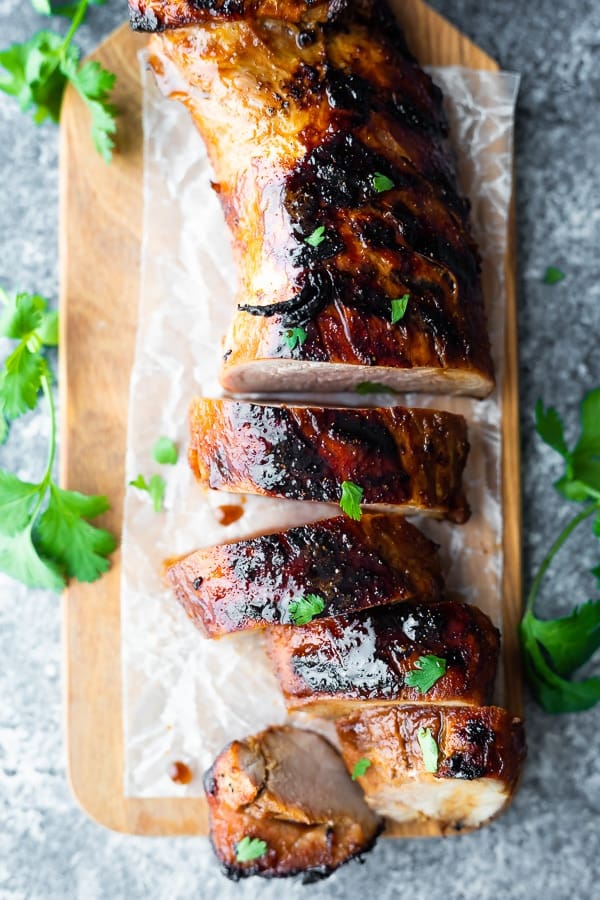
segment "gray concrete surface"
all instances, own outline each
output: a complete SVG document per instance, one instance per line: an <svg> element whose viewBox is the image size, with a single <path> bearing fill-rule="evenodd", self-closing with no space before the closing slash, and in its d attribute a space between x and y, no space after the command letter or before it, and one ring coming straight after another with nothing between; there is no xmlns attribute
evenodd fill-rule
<svg viewBox="0 0 600 900"><path fill-rule="evenodd" d="M415 900L516 900L544 895L545 900L589 900L600 895L600 775L598 764L600 709L581 715L548 717L528 701L527 716L530 755L523 785L510 811L492 827L460 839L381 843L363 866L354 863L318 887L250 882L231 886L217 874L205 841L193 839L143 839L111 834L84 818L67 789L62 728L60 606L56 597L0 582L0 899L113 900L302 896L308 898L409 897ZM539 395L560 406L574 428L577 404L584 391L600 382L598 335L600 328L600 4L595 0L540 0L535 4L509 0L436 0L433 4L508 68L523 73L517 145L525 556L527 580L569 512L549 486L557 473L556 459L533 437L532 410ZM0 93L0 285L38 291L56 301L58 289L57 246L57 131L50 124L37 129L11 100ZM556 611L593 595L593 582L586 570L599 561L599 549L588 529L576 537L552 570L545 595L546 609ZM8 445L0 449L0 463L27 476L40 469L45 421L34 414L18 426ZM44 23L23 0L0 0L0 47L24 39ZM103 8L93 9L80 42L88 50L122 20L125 0L112 0ZM559 287L548 288L540 282L548 264L559 265L569 276Z"/></svg>

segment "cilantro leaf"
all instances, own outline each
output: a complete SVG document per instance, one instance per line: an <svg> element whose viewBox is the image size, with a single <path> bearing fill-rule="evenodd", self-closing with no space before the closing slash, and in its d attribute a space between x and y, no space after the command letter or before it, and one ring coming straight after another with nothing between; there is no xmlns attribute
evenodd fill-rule
<svg viewBox="0 0 600 900"><path fill-rule="evenodd" d="M20 340L27 337L42 326L43 317L46 312L47 304L45 300L38 295L23 293L18 293L12 296L8 296L2 292L2 299L4 303L4 308L0 316L0 332L3 336L13 339Z"/></svg>
<svg viewBox="0 0 600 900"><path fill-rule="evenodd" d="M420 656L414 664L415 668L406 674L404 680L406 685L417 689L423 694L429 691L435 684L446 672L447 663L445 659L432 655Z"/></svg>
<svg viewBox="0 0 600 900"><path fill-rule="evenodd" d="M535 633L536 629L536 620L532 613L527 612L520 625L520 633L523 652L525 671L529 682L538 701L546 712L555 714L588 710L600 700L600 677L593 677L578 681L571 681L562 677L551 667L544 654Z"/></svg>
<svg viewBox="0 0 600 900"><path fill-rule="evenodd" d="M314 248L317 248L325 239L325 226L321 225L316 228L309 236L304 238L305 243L309 245Z"/></svg>
<svg viewBox="0 0 600 900"><path fill-rule="evenodd" d="M391 300L391 323L396 324L404 318L408 305L410 296L407 292L403 297Z"/></svg>
<svg viewBox="0 0 600 900"><path fill-rule="evenodd" d="M43 376L46 371L43 358L39 354L30 350L26 343L21 342L5 361L4 370L0 375L0 406L5 416L10 419L18 418L30 409L35 408Z"/></svg>
<svg viewBox="0 0 600 900"><path fill-rule="evenodd" d="M175 465L178 460L178 450L176 444L168 438L163 436L158 439L155 443L152 452L153 457L156 462L163 465Z"/></svg>
<svg viewBox="0 0 600 900"><path fill-rule="evenodd" d="M58 312L54 311L50 311L43 314L41 323L37 329L37 333L43 345L48 346L57 346L59 342L59 323Z"/></svg>
<svg viewBox="0 0 600 900"><path fill-rule="evenodd" d="M109 96L115 84L116 76L112 73L106 70L97 61L88 61L78 67L75 60L67 60L62 69L86 104L91 114L91 132L95 148L106 162L110 162L114 145L112 136L116 131L116 110L109 102Z"/></svg>
<svg viewBox="0 0 600 900"><path fill-rule="evenodd" d="M394 182L388 177L382 173L376 172L372 177L372 181L373 187L377 193L385 192L391 190L395 187Z"/></svg>
<svg viewBox="0 0 600 900"><path fill-rule="evenodd" d="M536 429L539 435L545 443L566 459L569 457L569 450L564 437L564 427L561 419L556 409L552 407L545 408L542 400L538 399L535 409L535 421Z"/></svg>
<svg viewBox="0 0 600 900"><path fill-rule="evenodd" d="M236 846L236 861L241 862L245 862L252 861L261 857L267 852L268 846L266 842L262 840L245 836Z"/></svg>
<svg viewBox="0 0 600 900"><path fill-rule="evenodd" d="M549 266L546 270L544 277L544 283L548 285L553 285L558 283L566 277L564 273L558 268L553 266Z"/></svg>
<svg viewBox="0 0 600 900"><path fill-rule="evenodd" d="M308 594L303 597L292 601L289 606L289 616L294 625L300 626L310 623L314 617L322 613L325 608L325 602L320 596L313 594Z"/></svg>
<svg viewBox="0 0 600 900"><path fill-rule="evenodd" d="M397 392L392 388L383 384L375 382L366 381L358 384L355 387L355 392L360 395L365 395L381 393L382 394L396 394Z"/></svg>
<svg viewBox="0 0 600 900"><path fill-rule="evenodd" d="M600 599L575 608L569 616L548 620L539 620L529 612L527 619L526 626L531 636L537 640L548 654L553 668L558 675L565 677L570 675L584 664L600 647Z"/></svg>
<svg viewBox="0 0 600 900"><path fill-rule="evenodd" d="M287 330L283 338L285 342L291 350L295 349L299 345L303 345L307 338L307 333L305 329L301 327L296 327Z"/></svg>
<svg viewBox="0 0 600 900"><path fill-rule="evenodd" d="M417 738L421 751L424 763L424 767L427 772L436 773L438 769L439 748L433 736L430 728L419 727L417 734Z"/></svg>
<svg viewBox="0 0 600 900"><path fill-rule="evenodd" d="M362 515L360 505L362 501L364 493L363 489L356 484L350 481L343 481L342 486L340 505L342 511L350 518L356 521L360 521Z"/></svg>
<svg viewBox="0 0 600 900"><path fill-rule="evenodd" d="M155 512L160 512L163 508L163 504L166 488L166 484L163 478L159 475L154 474L150 478L149 483L144 476L140 474L137 478L129 482L130 485L148 493L152 500Z"/></svg>
<svg viewBox="0 0 600 900"><path fill-rule="evenodd" d="M371 767L372 763L368 758L364 757L356 761L352 771L351 776L352 781L356 781L360 777L364 776L369 768Z"/></svg>
<svg viewBox="0 0 600 900"><path fill-rule="evenodd" d="M39 496L41 489L40 485L22 481L10 472L0 470L0 533L5 535L12 536L25 528L30 518L34 502Z"/></svg>
<svg viewBox="0 0 600 900"><path fill-rule="evenodd" d="M55 563L40 556L33 543L30 528L16 532L13 536L0 535L0 570L11 577L31 588L41 588L59 592L63 589L65 582L64 578Z"/></svg>
<svg viewBox="0 0 600 900"><path fill-rule="evenodd" d="M86 520L94 518L109 510L109 504L105 496L87 496L78 492L63 490L51 482L48 506L39 518L35 532L36 543L45 554L64 568L68 576L83 582L93 582L109 568L108 555L114 551L116 544L114 537L107 531L93 526Z"/></svg>

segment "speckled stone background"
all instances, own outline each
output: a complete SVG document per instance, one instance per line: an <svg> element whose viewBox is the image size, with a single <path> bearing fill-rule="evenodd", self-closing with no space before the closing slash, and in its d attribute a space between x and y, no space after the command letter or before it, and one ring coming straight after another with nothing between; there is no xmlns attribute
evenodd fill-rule
<svg viewBox="0 0 600 900"><path fill-rule="evenodd" d="M508 814L483 831L457 839L402 842L382 841L363 866L351 864L328 881L314 887L251 881L235 887L219 876L204 839L142 839L113 834L90 822L75 805L67 787L62 726L60 611L58 598L1 580L0 591L0 899L95 900L164 900L303 897L307 898L408 897L414 900L502 900L543 896L545 900L589 900L600 895L600 783L599 756L600 710L557 718L544 715L529 700L527 718L530 753L523 785ZM575 428L577 403L585 390L600 383L600 22L599 0L537 0L434 0L434 5L509 69L523 73L517 141L525 561L527 581L570 511L550 487L558 471L555 457L533 436L532 411L538 396L553 402L567 414L571 430ZM50 124L37 129L10 98L0 94L0 285L38 291L56 301L58 290L57 241L57 132ZM550 613L593 595L593 581L587 570L598 562L599 546L585 526L554 565L543 600ZM0 463L27 478L39 471L45 450L45 420L34 414L21 422L0 454ZM25 39L44 23L25 0L0 0L0 47ZM79 42L89 50L123 19L125 0L110 0L105 8L93 8ZM541 284L546 266L559 265L568 278L555 288Z"/></svg>

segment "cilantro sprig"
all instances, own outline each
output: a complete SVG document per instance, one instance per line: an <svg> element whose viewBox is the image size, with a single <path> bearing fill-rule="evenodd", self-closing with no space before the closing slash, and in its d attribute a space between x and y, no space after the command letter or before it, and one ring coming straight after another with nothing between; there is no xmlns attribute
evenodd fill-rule
<svg viewBox="0 0 600 900"><path fill-rule="evenodd" d="M294 625L300 626L308 624L325 609L325 601L318 595L312 594L308 594L303 597L300 597L290 603L289 608L289 616Z"/></svg>
<svg viewBox="0 0 600 900"><path fill-rule="evenodd" d="M433 655L425 655L418 658L414 663L414 667L410 672L406 673L404 680L406 685L417 689L423 694L428 692L446 672L447 666L446 660L440 657Z"/></svg>
<svg viewBox="0 0 600 900"><path fill-rule="evenodd" d="M116 130L116 110L108 100L117 78L95 61L80 63L80 50L71 42L83 21L90 5L103 5L106 0L81 0L73 4L54 5L48 0L31 0L37 12L47 15L59 14L70 19L70 25L64 37L56 32L46 29L40 30L25 42L13 45L0 52L0 90L14 97L23 111L32 110L35 123L40 124L48 118L55 122L59 121L63 95L68 82L72 84L87 106L91 116L91 133L95 148L107 163L111 160L114 145L113 136Z"/></svg>
<svg viewBox="0 0 600 900"><path fill-rule="evenodd" d="M41 391L46 401L50 416L50 438L46 467L40 482L24 482L12 473L0 469L0 570L28 586L60 591L69 577L88 582L94 581L110 567L108 557L116 547L116 541L108 531L93 526L90 521L110 509L106 496L90 496L60 488L53 480L57 431L56 412L51 388L52 372L43 350L58 343L56 313L48 311L46 301L38 295L22 293L10 297L0 290L0 298L4 307L0 316L0 335L18 343L4 362L0 376L0 418L4 439L8 432L8 422L35 408Z"/></svg>
<svg viewBox="0 0 600 900"><path fill-rule="evenodd" d="M351 781L356 781L359 777L363 777L366 773L368 769L372 766L372 761L365 757L361 757L355 764L352 771L351 776Z"/></svg>
<svg viewBox="0 0 600 900"><path fill-rule="evenodd" d="M266 842L257 838L252 838L245 836L240 840L236 846L236 861L241 862L249 862L264 856L268 849L268 846Z"/></svg>
<svg viewBox="0 0 600 900"><path fill-rule="evenodd" d="M536 407L536 428L540 437L564 460L564 472L554 487L567 500L584 504L582 509L573 516L553 543L541 564L530 589L520 627L520 635L526 675L538 702L549 713L575 712L588 709L600 701L600 677L592 677L577 681L571 677L600 647L600 599L591 600L564 617L548 620L538 619L535 614L535 603L543 580L555 556L578 526L587 519L594 518L593 533L600 539L600 387L586 394L581 404L581 433L571 450L566 441L562 419L554 407L545 408L540 400ZM600 566L593 570L600 584Z"/></svg>
<svg viewBox="0 0 600 900"><path fill-rule="evenodd" d="M351 481L343 481L341 488L340 507L345 514L350 518L356 521L360 521L362 516L361 505L364 494L363 488Z"/></svg>
<svg viewBox="0 0 600 900"><path fill-rule="evenodd" d="M417 739L421 750L425 771L432 773L436 773L438 769L439 753L439 748L430 728L419 727L417 734Z"/></svg>

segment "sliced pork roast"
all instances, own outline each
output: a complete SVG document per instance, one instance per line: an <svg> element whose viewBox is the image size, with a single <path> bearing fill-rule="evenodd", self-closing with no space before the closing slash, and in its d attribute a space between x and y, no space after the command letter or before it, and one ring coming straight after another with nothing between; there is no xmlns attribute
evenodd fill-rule
<svg viewBox="0 0 600 900"><path fill-rule="evenodd" d="M478 827L500 813L509 802L518 780L526 752L522 721L499 707L421 706L358 711L335 724L349 772L361 761L359 781L372 808L382 815L401 822L424 818L434 820L449 831Z"/></svg>
<svg viewBox="0 0 600 900"><path fill-rule="evenodd" d="M480 258L469 229L469 204L458 193L442 94L412 56L385 0L305 0L202 0L179 2L130 0L134 27L148 30L173 29L152 37L150 62L165 93L184 102L206 144L214 172L214 181L230 231L238 269L237 310L224 346L223 385L232 392L340 391L373 381L397 389L487 396L494 382L480 280Z"/></svg>
<svg viewBox="0 0 600 900"><path fill-rule="evenodd" d="M204 778L210 821L210 837L215 852L228 876L235 879L251 875L279 877L303 873L310 879L326 876L350 859L371 849L382 827L382 821L366 804L360 788L350 777L339 754L327 740L315 733L290 727L272 727L256 735L230 744L221 752Z"/></svg>
<svg viewBox="0 0 600 900"><path fill-rule="evenodd" d="M201 484L220 490L295 499L340 503L343 482L359 486L363 493L363 503L370 507L444 517L459 523L468 519L469 511L462 485L462 477L469 449L466 422L462 416L430 409L384 408L336 408L277 406L230 400L196 398L191 406L189 462Z"/></svg>
<svg viewBox="0 0 600 900"><path fill-rule="evenodd" d="M178 599L195 625L208 637L219 637L228 633L279 624L297 624L301 618L301 605L307 596L317 598L312 607L312 618L338 616L366 608L415 599L430 601L442 598L443 582L436 545L400 516L364 514L359 522L340 516L279 532L201 549L171 565L166 573Z"/></svg>
<svg viewBox="0 0 600 900"><path fill-rule="evenodd" d="M301 628L287 627L268 630L268 649L289 711L309 711L321 717L334 718L362 709L403 704L432 704L483 705L491 700L499 651L499 633L487 616L475 607L463 603L449 602L428 605L410 602L344 617L313 622Z"/></svg>

